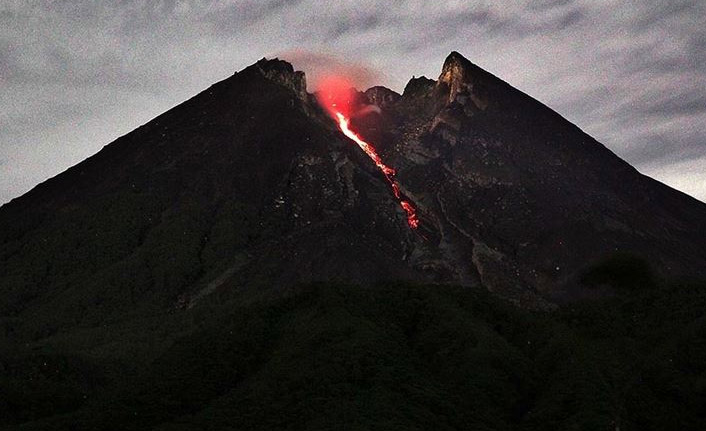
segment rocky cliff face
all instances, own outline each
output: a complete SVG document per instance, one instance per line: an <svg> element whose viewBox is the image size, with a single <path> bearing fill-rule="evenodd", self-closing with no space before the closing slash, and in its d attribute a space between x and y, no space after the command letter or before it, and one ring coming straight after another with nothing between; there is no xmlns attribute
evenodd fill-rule
<svg viewBox="0 0 706 431"><path fill-rule="evenodd" d="M418 230L411 230L385 179L367 156L346 138L306 91L305 76L281 60L261 60L105 147L101 152L0 208L0 315L9 316L7 331L23 332L22 319L39 319L48 335L65 325L92 324L127 310L196 306L201 300L239 289L284 289L301 281L333 280L366 285L391 278L485 287L525 307L543 308L590 292L581 282L582 270L616 252L644 256L664 275L703 275L706 271L706 206L639 173L585 133L543 105L454 53L447 58L437 82L423 77L411 80L401 95L379 86L360 94L363 101L379 107L353 122L353 127L375 145L396 172L401 189L416 205L422 222Z"/></svg>

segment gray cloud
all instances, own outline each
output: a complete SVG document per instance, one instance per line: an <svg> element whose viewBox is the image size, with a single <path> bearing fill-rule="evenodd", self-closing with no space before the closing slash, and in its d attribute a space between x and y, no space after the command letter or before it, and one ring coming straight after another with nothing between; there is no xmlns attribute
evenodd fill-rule
<svg viewBox="0 0 706 431"><path fill-rule="evenodd" d="M107 2L7 2L0 5L0 155L0 204L98 151L104 145L223 78L265 56L282 55L315 77L323 62L337 57L339 66L356 69L366 84L372 78L400 92L411 75L437 76L444 57L455 49L482 67L557 110L643 172L706 201L706 143L700 126L706 123L706 3L696 0L627 2L576 0L521 0L516 2L450 1L435 5L423 0L393 2L369 0L327 2L271 0L145 1Z"/></svg>

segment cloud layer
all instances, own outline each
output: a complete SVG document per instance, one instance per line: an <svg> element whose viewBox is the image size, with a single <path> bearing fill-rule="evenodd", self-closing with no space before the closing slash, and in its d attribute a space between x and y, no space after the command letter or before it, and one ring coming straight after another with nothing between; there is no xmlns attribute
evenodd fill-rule
<svg viewBox="0 0 706 431"><path fill-rule="evenodd" d="M362 84L382 84L399 91L413 74L436 78L445 56L454 49L474 62L558 111L646 174L706 201L706 139L702 130L706 120L706 4L700 0L635 2L574 0L497 2L450 1L436 6L421 0L392 2L367 0L327 2L270 0L220 1L165 1L77 2L4 2L0 10L0 204L23 193L41 181L90 156L106 144L212 84L264 56L280 55L316 77L316 65L335 56L342 65L357 64Z"/></svg>

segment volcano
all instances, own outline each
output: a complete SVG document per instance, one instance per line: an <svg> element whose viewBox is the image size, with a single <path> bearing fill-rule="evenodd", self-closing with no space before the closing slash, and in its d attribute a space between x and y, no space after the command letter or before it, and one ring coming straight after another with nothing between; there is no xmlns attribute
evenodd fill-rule
<svg viewBox="0 0 706 431"><path fill-rule="evenodd" d="M412 78L401 95L381 86L351 94L358 104L378 106L374 113L351 119L351 130L371 143L395 175L396 186L416 212L420 226L412 230L385 173L343 134L336 121L307 91L304 74L282 60L261 60L106 146L102 151L0 209L4 296L3 313L41 312L47 294L58 300L71 291L80 290L90 302L131 303L146 295L165 306L181 301L191 305L214 292L288 285L293 283L332 280L363 284L384 280L407 280L481 286L526 307L544 307L595 291L580 284L586 268L613 255L634 255L647 259L664 277L699 276L706 274L706 205L641 174L560 115L453 52L445 61L439 79Z"/></svg>
<svg viewBox="0 0 706 431"><path fill-rule="evenodd" d="M0 208L0 309L5 337L15 344L70 345L101 359L109 337L97 342L102 327L123 328L110 335L136 331L128 322L153 316L205 316L198 311L239 298L287 297L294 286L325 282L368 289L385 282L422 283L488 292L524 310L547 310L588 298L610 298L617 290L616 282L591 275L597 264L614 261L650 265L653 277L669 280L706 277L706 204L645 176L554 111L453 52L445 59L438 79L411 78L401 94L380 86L350 93L359 106L375 106L367 114L344 118L349 134L307 88L304 74L285 61L262 59L104 147L100 152ZM134 341L132 348L146 359L143 341ZM176 335L186 323L177 319L171 327ZM363 149L351 136L371 145L372 153ZM173 336L158 338L171 347Z"/></svg>

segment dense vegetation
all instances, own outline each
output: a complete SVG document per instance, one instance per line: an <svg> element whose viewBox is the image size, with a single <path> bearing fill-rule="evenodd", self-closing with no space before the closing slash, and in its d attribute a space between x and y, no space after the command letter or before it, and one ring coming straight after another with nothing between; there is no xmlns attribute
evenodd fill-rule
<svg viewBox="0 0 706 431"><path fill-rule="evenodd" d="M587 282L612 282L619 292L611 298L573 304L550 313L523 312L483 291L450 286L390 284L368 288L325 284L300 286L276 295L241 294L234 298L212 298L212 304L95 328L75 329L40 341L18 345L5 341L0 352L0 414L7 429L148 429L171 430L210 429L462 429L499 430L612 429L628 430L703 429L706 418L706 286L688 283L663 285L644 275L641 289L625 279L625 271L642 271L641 266L623 262L607 264L586 274Z"/></svg>

